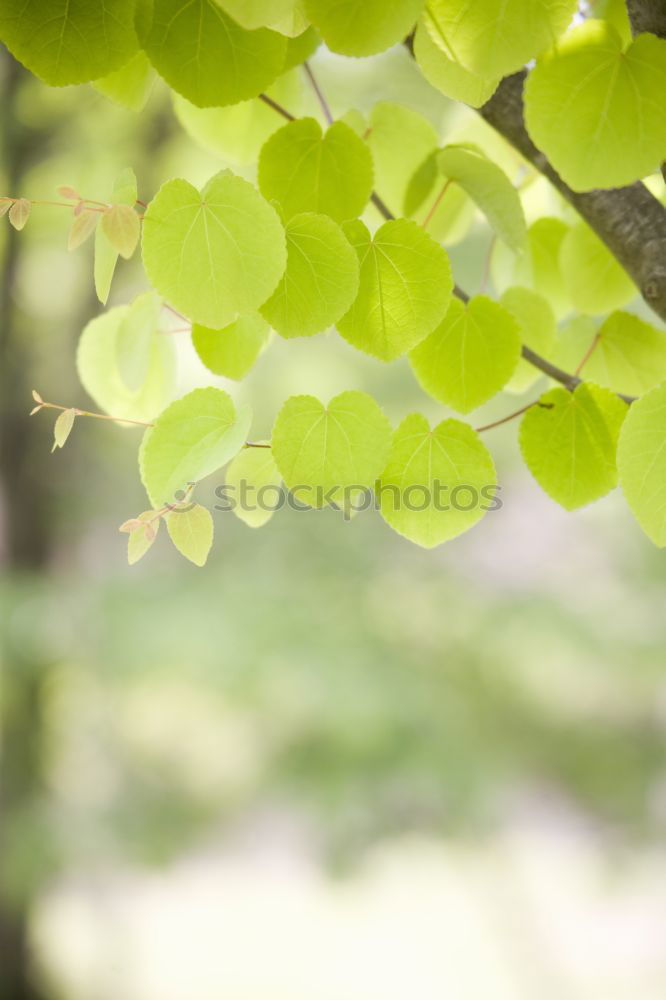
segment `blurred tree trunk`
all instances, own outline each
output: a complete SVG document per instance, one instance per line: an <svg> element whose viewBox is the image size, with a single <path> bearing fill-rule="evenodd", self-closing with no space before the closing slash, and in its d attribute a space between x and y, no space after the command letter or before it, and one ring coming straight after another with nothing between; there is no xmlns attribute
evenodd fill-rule
<svg viewBox="0 0 666 1000"><path fill-rule="evenodd" d="M36 455L47 450L44 424L26 419L30 403L31 347L32 338L23 336L21 317L12 297L20 264L21 235L8 225L1 252L0 323L0 504L3 524L0 534L4 549L0 556L6 571L17 578L44 570L49 559L51 546L50 506L52 491L45 477L38 479ZM42 794L42 749L41 689L45 673L45 665L27 661L5 641L0 652L1 683L0 694L0 997L4 1000L42 1000L45 996L31 978L28 935L31 894L28 886L23 891L9 890L7 872L8 845L16 835L13 822L16 817L27 816ZM23 126L16 113L18 93L26 73L5 51L0 54L2 109L0 116L0 175L4 194L19 194L33 153L48 135Z"/></svg>

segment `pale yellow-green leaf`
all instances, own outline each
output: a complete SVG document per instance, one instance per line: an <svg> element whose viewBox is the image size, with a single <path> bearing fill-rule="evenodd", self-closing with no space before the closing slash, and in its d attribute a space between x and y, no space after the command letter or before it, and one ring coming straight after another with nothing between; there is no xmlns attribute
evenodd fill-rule
<svg viewBox="0 0 666 1000"><path fill-rule="evenodd" d="M225 477L228 501L233 504L233 513L249 527L258 528L266 524L273 515L280 501L280 490L282 478L276 464L270 447L250 447L240 451L227 468Z"/></svg>
<svg viewBox="0 0 666 1000"><path fill-rule="evenodd" d="M67 440L74 424L76 413L72 407L61 412L56 419L54 427L54 443L52 448L52 452L58 448L62 448Z"/></svg>
<svg viewBox="0 0 666 1000"><path fill-rule="evenodd" d="M136 112L141 111L148 100L155 78L155 73L148 59L143 51L138 51L126 64L106 76L94 81L93 85L97 91L122 106Z"/></svg>
<svg viewBox="0 0 666 1000"><path fill-rule="evenodd" d="M192 343L201 361L213 374L236 380L242 379L251 369L267 343L270 335L269 325L263 317L255 312L240 317L222 330L212 330L195 324L192 329Z"/></svg>
<svg viewBox="0 0 666 1000"><path fill-rule="evenodd" d="M629 505L642 528L656 546L666 547L666 383L662 383L637 402L632 405L620 433L617 457L621 486Z"/></svg>
<svg viewBox="0 0 666 1000"><path fill-rule="evenodd" d="M484 296L476 296L466 304L454 297L442 324L410 353L410 363L415 374L426 392L459 412L466 413L481 405L501 390L515 371L520 357L519 325L512 315L500 305Z"/></svg>
<svg viewBox="0 0 666 1000"><path fill-rule="evenodd" d="M108 414L118 418L150 422L160 412L173 396L176 370L173 337L162 335L154 336L151 341L147 373L141 386L134 390L128 387L121 377L118 367L118 340L122 324L130 312L130 306L122 306L110 310L89 322L81 335L77 352L77 369L82 385L98 406Z"/></svg>
<svg viewBox="0 0 666 1000"><path fill-rule="evenodd" d="M201 567L205 564L212 545L214 532L213 519L209 510L198 504L186 504L177 507L165 515L168 533L173 543L180 553L196 565Z"/></svg>
<svg viewBox="0 0 666 1000"><path fill-rule="evenodd" d="M519 325L521 342L543 357L549 357L556 339L556 324L553 312L547 300L536 292L516 285L504 291L499 303L512 315ZM539 370L521 358L513 375L505 387L505 391L523 393L543 376Z"/></svg>
<svg viewBox="0 0 666 1000"><path fill-rule="evenodd" d="M300 500L314 507L350 499L343 491L371 487L384 466L390 445L391 429L388 420L375 400L364 392L348 391L334 397L326 407L313 396L294 396L287 400L276 418L272 436L272 451L275 462L286 484Z"/></svg>
<svg viewBox="0 0 666 1000"><path fill-rule="evenodd" d="M421 71L430 84L450 98L464 103L476 108L480 107L492 96L499 83L499 77L495 76L487 77L471 71L454 59L440 46L433 39L436 28L426 12L424 18L418 24L414 39L414 56Z"/></svg>
<svg viewBox="0 0 666 1000"><path fill-rule="evenodd" d="M388 222L381 226L372 239L365 225L359 221L346 225L345 232L358 254L360 266L360 282L358 296L348 313L336 324L342 336L360 350L386 361L392 360L406 353L427 336L442 320L450 304L453 281L447 253L431 237L412 221L402 219Z"/></svg>
<svg viewBox="0 0 666 1000"><path fill-rule="evenodd" d="M139 462L142 481L154 507L182 498L178 494L186 491L188 487L216 471L237 454L245 442L251 421L251 409L246 405L239 408L238 413L227 393L215 388L193 390L174 402L161 413L152 427L145 432L140 449Z"/></svg>
<svg viewBox="0 0 666 1000"><path fill-rule="evenodd" d="M624 269L606 246L586 223L580 222L571 228L562 241L560 252L560 264L563 277L574 308L581 312L594 315L608 312L628 303L638 294L638 290Z"/></svg>
<svg viewBox="0 0 666 1000"><path fill-rule="evenodd" d="M540 58L535 69L528 75L525 91L525 119L530 136L539 149L544 152L565 182L575 191L622 187L654 171L666 155L666 116L663 111L663 96L666 91L666 41L650 34L640 34L625 50L619 35L608 22L590 20L573 30L556 46Z"/></svg>
<svg viewBox="0 0 666 1000"><path fill-rule="evenodd" d="M492 457L476 432L467 424L451 419L443 421L432 430L424 416L413 414L404 419L394 434L390 455L377 489L381 515L394 530L411 541L426 548L432 548L461 534L478 522L493 505L496 497L496 474Z"/></svg>
<svg viewBox="0 0 666 1000"><path fill-rule="evenodd" d="M12 203L9 209L9 220L14 229L19 231L24 228L30 216L32 206L30 201L25 198L19 198Z"/></svg>
<svg viewBox="0 0 666 1000"><path fill-rule="evenodd" d="M528 410L522 420L520 430L520 446L525 461L533 476L545 492L567 511L576 510L602 497L617 485L616 451L619 432L629 408L615 394L587 381L578 386L573 393L561 387L550 390L540 397L539 402Z"/></svg>
<svg viewBox="0 0 666 1000"><path fill-rule="evenodd" d="M143 227L143 260L149 280L160 294L195 322L213 329L220 329L235 319L238 314L254 312L273 292L286 267L286 243L284 229L274 208L246 181L227 170L214 175L200 193L185 180L175 179L164 184L146 211Z"/></svg>

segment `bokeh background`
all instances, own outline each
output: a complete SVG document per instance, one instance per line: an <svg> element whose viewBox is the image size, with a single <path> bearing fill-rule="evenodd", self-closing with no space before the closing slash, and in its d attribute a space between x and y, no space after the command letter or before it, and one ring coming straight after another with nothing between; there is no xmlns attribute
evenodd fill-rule
<svg viewBox="0 0 666 1000"><path fill-rule="evenodd" d="M129 569L118 524L146 506L135 465L139 433L100 421L78 421L66 449L51 456L52 415L29 416L31 388L64 405L92 406L75 376L75 345L83 325L101 311L92 286L91 246L66 254L66 210L43 205L19 235L2 223L0 315L0 616L2 641L0 723L0 999L5 1000L406 1000L663 1000L666 988L666 683L666 563L640 532L617 494L576 515L565 514L540 492L519 460L515 423L487 432L503 484L503 507L462 538L428 553L406 543L370 512L345 523L336 512L281 513L256 533L229 514L216 514L216 546L204 571L185 563L162 536L142 563ZM174 174L199 184L225 163L185 134L159 84L140 115L120 108L88 86L50 91L1 53L0 193L47 199L64 183L103 200L122 167L133 165L145 201ZM360 355L332 333L300 343L273 342L244 383L215 382L255 407L254 438L268 437L274 414L287 395L307 391L324 398L351 387L373 392L395 421L416 408L441 420L441 407L422 396L405 360L388 367ZM381 98L425 113L444 136L476 126L420 78L403 50L360 62L318 53L312 64L337 113L368 110ZM478 219L467 240L451 250L457 280L475 291L486 268L489 234ZM110 304L126 302L146 286L134 261L118 270ZM180 392L211 381L182 334ZM561 208L538 183L529 207L532 217ZM508 396L484 408L479 424L521 405ZM319 112L299 83L293 93L299 109ZM200 493L212 505L215 476Z"/></svg>

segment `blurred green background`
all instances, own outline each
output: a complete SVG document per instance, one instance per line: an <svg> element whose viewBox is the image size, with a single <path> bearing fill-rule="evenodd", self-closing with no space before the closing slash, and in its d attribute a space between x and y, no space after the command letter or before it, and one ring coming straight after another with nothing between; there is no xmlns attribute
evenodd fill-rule
<svg viewBox="0 0 666 1000"><path fill-rule="evenodd" d="M143 562L129 570L119 524L145 507L136 467L137 431L80 419L65 450L51 456L52 418L44 412L28 420L31 388L62 405L91 406L75 375L74 346L85 323L101 311L92 286L91 247L66 254L67 213L44 205L20 234L2 223L0 315L0 616L2 641L0 723L0 999L15 1000L386 1000L410 997L462 1000L663 1000L666 977L666 787L665 730L666 566L615 496L577 515L564 514L540 492L520 463L514 423L488 433L503 485L503 507L466 536L428 553L410 545L369 512L346 524L336 512L281 513L254 533L230 514L216 513L216 546L204 571L186 564L161 537ZM61 183L103 200L122 167L133 165L145 201L174 174L200 184L221 165L183 133L159 85L139 116L116 106L90 87L49 90L1 53L0 193L49 199ZM242 385L217 382L255 407L254 438L268 437L274 414L287 395L307 391L324 398L350 387L374 392L394 421L415 409L441 418L441 407L422 396L405 361L390 366L362 357L333 333L300 343L274 342ZM463 115L419 78L404 51L359 62L318 54L313 65L338 114L393 99L424 113L444 134L468 125ZM451 249L457 280L474 291L484 271L489 235L479 222L463 245ZM211 381L184 336L179 339L181 391ZM127 301L145 285L134 261L118 270L110 305ZM508 396L485 408L478 424L519 406ZM542 189L532 211L553 211L552 197ZM213 505L215 476L200 494Z"/></svg>

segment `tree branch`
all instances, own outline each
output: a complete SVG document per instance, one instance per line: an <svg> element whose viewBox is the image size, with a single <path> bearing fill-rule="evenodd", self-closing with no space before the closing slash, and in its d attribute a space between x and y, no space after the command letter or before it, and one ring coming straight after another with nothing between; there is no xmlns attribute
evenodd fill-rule
<svg viewBox="0 0 666 1000"><path fill-rule="evenodd" d="M553 184L597 233L633 279L647 303L662 319L666 320L666 209L639 181L625 188L580 193L572 191L560 177L544 155L535 146L526 130L523 113L523 88L526 74L525 70L504 79L493 96L480 110L480 114ZM648 7L648 0L636 0L636 6Z"/></svg>
<svg viewBox="0 0 666 1000"><path fill-rule="evenodd" d="M649 32L666 39L666 2L662 0L626 0L626 6L633 33L637 34Z"/></svg>

